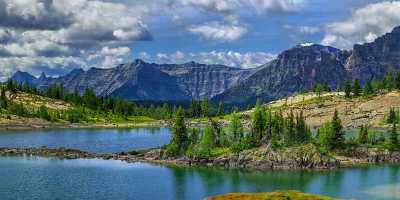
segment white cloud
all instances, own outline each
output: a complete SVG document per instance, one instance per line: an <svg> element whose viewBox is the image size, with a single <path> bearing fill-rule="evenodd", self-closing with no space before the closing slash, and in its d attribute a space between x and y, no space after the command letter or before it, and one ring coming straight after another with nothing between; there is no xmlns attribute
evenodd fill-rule
<svg viewBox="0 0 400 200"><path fill-rule="evenodd" d="M236 0L174 0L170 3L180 6L188 6L195 7L210 11L221 12L230 12L234 10L240 5L240 1Z"/></svg>
<svg viewBox="0 0 400 200"><path fill-rule="evenodd" d="M163 53L159 53L153 56L145 52L138 53L138 57L143 59L149 62L164 63L184 63L188 62L193 61L206 64L219 64L224 65L241 68L252 68L257 67L266 63L276 58L276 55L268 53L262 52L249 52L243 53L231 51L224 52L222 51L216 51L193 53L185 53L179 51L169 54Z"/></svg>
<svg viewBox="0 0 400 200"><path fill-rule="evenodd" d="M364 7L355 10L350 18L344 21L329 24L326 28L326 34L322 41L323 44L328 45L332 45L341 48L349 49L356 43L360 43L371 42L379 36L391 31L396 26L400 25L400 1L393 1L391 2L385 2L370 4Z"/></svg>
<svg viewBox="0 0 400 200"><path fill-rule="evenodd" d="M253 7L260 13L264 14L289 13L294 12L300 9L301 7L305 2L305 0L248 0Z"/></svg>
<svg viewBox="0 0 400 200"><path fill-rule="evenodd" d="M239 39L248 32L247 28L243 26L235 24L224 24L220 22L212 22L207 24L199 25L195 25L188 28L188 29L191 33L199 35L206 39L216 41L233 41Z"/></svg>

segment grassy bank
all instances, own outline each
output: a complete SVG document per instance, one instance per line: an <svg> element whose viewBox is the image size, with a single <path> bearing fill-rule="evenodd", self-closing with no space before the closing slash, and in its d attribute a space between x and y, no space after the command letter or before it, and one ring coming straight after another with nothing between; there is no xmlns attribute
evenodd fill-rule
<svg viewBox="0 0 400 200"><path fill-rule="evenodd" d="M278 192L260 193L231 193L224 195L212 197L208 198L208 200L333 200L333 198L317 195L315 195L303 193L296 191L276 191Z"/></svg>

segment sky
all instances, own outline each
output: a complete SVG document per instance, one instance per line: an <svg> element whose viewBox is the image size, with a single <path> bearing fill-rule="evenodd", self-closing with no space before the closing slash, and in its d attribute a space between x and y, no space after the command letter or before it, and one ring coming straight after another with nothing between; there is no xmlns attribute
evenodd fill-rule
<svg viewBox="0 0 400 200"><path fill-rule="evenodd" d="M354 44L370 42L400 25L400 1L368 0L163 0L0 0L0 80L4 81L18 70L28 72L36 76L43 72L51 76L63 75L75 68L82 68L86 70L92 67L108 68L140 58L148 62L163 63L182 63L193 61L209 64L222 64L234 67L249 68L260 66L275 58L280 52L302 43L318 43L344 49L351 49Z"/></svg>

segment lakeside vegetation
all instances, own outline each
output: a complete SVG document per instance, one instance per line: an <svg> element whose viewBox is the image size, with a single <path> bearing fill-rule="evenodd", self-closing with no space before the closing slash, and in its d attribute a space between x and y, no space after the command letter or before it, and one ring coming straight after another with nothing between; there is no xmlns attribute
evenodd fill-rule
<svg viewBox="0 0 400 200"><path fill-rule="evenodd" d="M122 100L117 97L99 97L90 89L86 89L82 95L77 92L71 93L64 91L63 85L51 85L45 90L40 90L27 84L21 84L10 80L0 86L0 114L5 118L10 119L12 115L27 118L40 118L50 122L65 121L72 123L126 123L124 122L134 123L153 122L157 120L170 120L174 112L178 109L179 105L164 103L162 105L154 106L156 105L143 106L134 102ZM185 116L191 118L202 118L206 116L223 117L227 112L224 107L224 104L215 105L206 100L197 101L193 100L188 103L189 105L185 110ZM37 96L47 98L40 101L41 104L32 106L27 102L19 102L14 100L20 94L29 95L33 100ZM62 101L69 105L66 109L49 108L45 105L47 101Z"/></svg>

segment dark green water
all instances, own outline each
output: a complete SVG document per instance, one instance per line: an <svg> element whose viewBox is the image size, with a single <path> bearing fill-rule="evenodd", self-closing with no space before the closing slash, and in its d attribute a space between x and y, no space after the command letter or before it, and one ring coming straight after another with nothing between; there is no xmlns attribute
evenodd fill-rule
<svg viewBox="0 0 400 200"><path fill-rule="evenodd" d="M0 157L0 200L17 199L59 200L80 199L86 200L117 199L124 199L145 200L149 199L176 200L193 200L202 199L208 196L230 192L260 192L293 189L316 194L321 194L343 199L382 200L400 199L400 165L371 166L367 168L345 169L326 171L252 171L199 168L185 168L158 166L141 163L130 164L118 161L92 160L64 160L33 157ZM25 132L21 133L9 132L0 135L0 146L30 146L45 145L58 147L63 146L98 152L124 151L134 149L160 145L168 141L169 137L168 129L147 130L142 129L120 131L114 130L73 130ZM144 136L141 140L134 133ZM161 138L156 143L153 138Z"/></svg>

